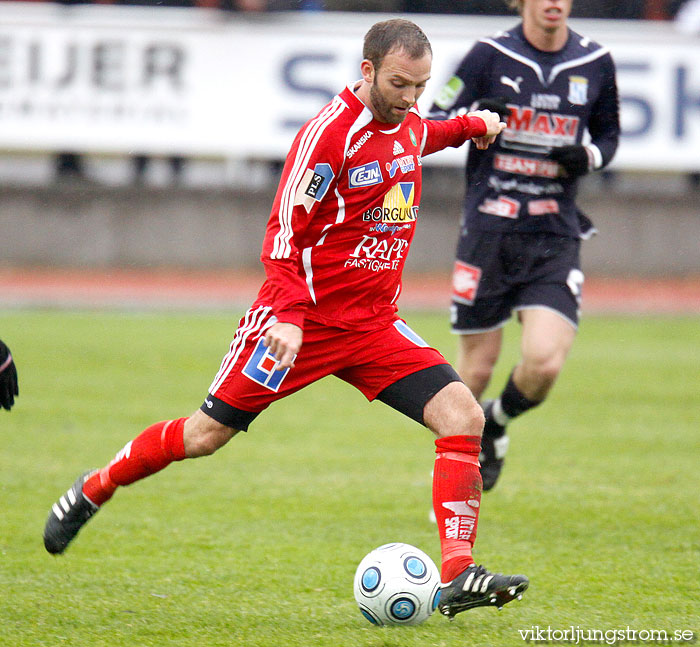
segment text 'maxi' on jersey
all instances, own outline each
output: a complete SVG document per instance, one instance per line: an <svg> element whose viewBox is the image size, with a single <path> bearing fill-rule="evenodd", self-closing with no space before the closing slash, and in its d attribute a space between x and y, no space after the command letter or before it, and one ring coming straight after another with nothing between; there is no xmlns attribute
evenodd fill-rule
<svg viewBox="0 0 700 647"><path fill-rule="evenodd" d="M619 107L614 64L608 49L570 30L566 45L558 52L543 52L533 47L525 38L522 25L477 42L461 62L455 74L441 91L431 109L431 114L445 116L469 109L481 98L500 98L510 109L507 128L485 152L471 147L468 154L464 224L467 231L546 231L573 237L579 234L575 203L577 178L567 177L560 165L547 157L553 148L581 143L586 129L590 137L589 148L596 168L602 168L613 158L619 139Z"/></svg>

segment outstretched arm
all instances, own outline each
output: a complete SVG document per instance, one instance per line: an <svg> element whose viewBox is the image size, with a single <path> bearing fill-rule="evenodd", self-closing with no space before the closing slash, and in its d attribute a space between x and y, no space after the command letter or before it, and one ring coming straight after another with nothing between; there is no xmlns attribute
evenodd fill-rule
<svg viewBox="0 0 700 647"><path fill-rule="evenodd" d="M487 149L489 145L493 143L498 135L505 129L507 124L501 120L500 114L486 110L478 110L476 111L467 113L467 117L479 117L484 121L487 130L485 135L477 137L472 137L472 140L478 149L483 150Z"/></svg>
<svg viewBox="0 0 700 647"><path fill-rule="evenodd" d="M478 110L464 115L459 115L451 119L442 121L432 120L424 120L423 140L421 154L426 155L433 153L448 147L459 147L471 138L479 149L485 149L493 142L498 134L506 127L506 123L501 121L497 113L486 110Z"/></svg>

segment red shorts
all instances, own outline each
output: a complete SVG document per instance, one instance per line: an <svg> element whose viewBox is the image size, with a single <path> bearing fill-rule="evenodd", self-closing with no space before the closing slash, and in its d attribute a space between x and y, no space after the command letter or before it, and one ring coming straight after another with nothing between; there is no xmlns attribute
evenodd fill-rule
<svg viewBox="0 0 700 647"><path fill-rule="evenodd" d="M308 320L305 324L302 347L296 359L294 368L281 371L275 370L277 362L263 343L265 331L276 322L270 308L260 307L248 311L241 320L228 353L223 359L220 369L209 389L210 395L238 409L250 412L260 412L277 400L287 396L328 375L334 375L359 389L371 401L386 388L406 376L426 368L447 363L446 359L411 330L403 320L397 320L383 328L372 331L351 331L327 326Z"/></svg>

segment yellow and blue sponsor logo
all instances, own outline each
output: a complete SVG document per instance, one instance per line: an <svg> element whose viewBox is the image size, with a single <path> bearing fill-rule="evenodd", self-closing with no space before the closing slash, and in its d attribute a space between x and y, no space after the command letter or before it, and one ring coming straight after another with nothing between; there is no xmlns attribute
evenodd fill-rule
<svg viewBox="0 0 700 647"><path fill-rule="evenodd" d="M369 209L363 213L363 221L380 222L390 224L410 223L416 221L418 212L418 206L414 206L415 190L415 186L413 182L400 182L395 185L385 194L382 205Z"/></svg>

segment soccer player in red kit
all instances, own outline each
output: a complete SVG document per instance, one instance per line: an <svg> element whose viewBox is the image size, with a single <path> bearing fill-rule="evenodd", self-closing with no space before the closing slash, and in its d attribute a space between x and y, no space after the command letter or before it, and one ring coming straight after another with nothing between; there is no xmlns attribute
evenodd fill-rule
<svg viewBox="0 0 700 647"><path fill-rule="evenodd" d="M397 313L402 271L419 216L422 156L472 139L478 147L486 148L504 128L497 114L483 110L443 121L423 120L415 106L430 76L432 52L425 34L412 22L397 19L376 23L365 36L361 80L341 92L299 131L288 154L263 243L262 257L267 277L254 304L243 317L201 408L189 417L157 423L128 443L105 468L81 476L51 509L44 532L45 547L51 553L62 553L84 524L112 495L115 489L155 473L175 461L214 453L273 402L331 374L358 388L370 400L378 399L431 429L436 437L433 503L440 530L443 586L438 608L449 617L471 607L504 604L521 595L528 585L527 577L491 573L472 559L482 489L478 458L484 419L480 406L445 358L413 332Z"/></svg>

